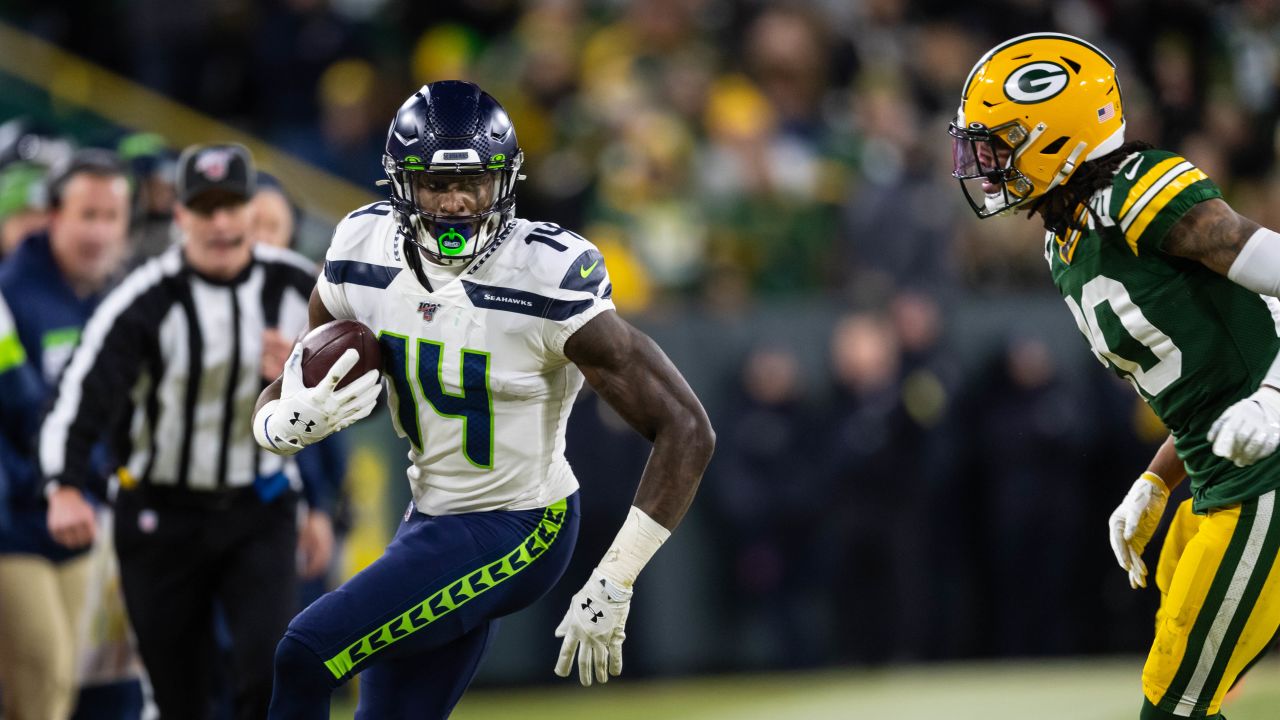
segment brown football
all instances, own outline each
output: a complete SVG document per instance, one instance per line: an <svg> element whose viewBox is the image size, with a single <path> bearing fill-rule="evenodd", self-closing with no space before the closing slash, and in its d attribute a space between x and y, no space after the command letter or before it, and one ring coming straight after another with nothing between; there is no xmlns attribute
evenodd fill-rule
<svg viewBox="0 0 1280 720"><path fill-rule="evenodd" d="M381 368L381 357L379 343L372 330L359 322L351 320L334 320L311 330L301 341L302 347L301 366L304 384L308 387L313 387L324 379L334 363L347 349L355 348L359 355L359 360L338 385L340 389L370 370Z"/></svg>

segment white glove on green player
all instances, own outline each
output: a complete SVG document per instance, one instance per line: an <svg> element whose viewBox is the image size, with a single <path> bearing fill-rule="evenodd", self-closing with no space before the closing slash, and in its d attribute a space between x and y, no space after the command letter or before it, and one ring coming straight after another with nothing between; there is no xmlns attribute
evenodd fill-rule
<svg viewBox="0 0 1280 720"><path fill-rule="evenodd" d="M1144 472L1131 488L1123 500L1109 518L1110 541L1117 560L1122 568L1128 571L1131 588L1146 587L1147 568L1141 557L1143 551L1157 527L1167 503L1169 492L1163 480L1154 473Z"/></svg>
<svg viewBox="0 0 1280 720"><path fill-rule="evenodd" d="M1264 385L1249 396L1230 406L1213 424L1207 436L1208 440L1213 443L1212 449L1215 454L1233 461L1239 467L1250 465L1274 452L1280 444L1280 391Z"/></svg>
<svg viewBox="0 0 1280 720"><path fill-rule="evenodd" d="M360 359L356 349L348 349L334 362L325 378L314 387L308 388L303 383L301 366L302 348L297 344L284 365L280 398L264 405L254 418L254 437L262 447L280 455L292 455L303 448L347 427L371 413L381 392L380 372L371 369L342 389L336 387Z"/></svg>
<svg viewBox="0 0 1280 720"><path fill-rule="evenodd" d="M601 683L607 682L609 675L618 676L622 669L622 644L625 639L625 623L629 612L632 590L621 587L607 578L598 569L593 572L589 581L572 599L570 607L555 632L555 636L564 638L554 672L561 677L569 676L576 651L580 682L584 686L591 686L593 679Z"/></svg>

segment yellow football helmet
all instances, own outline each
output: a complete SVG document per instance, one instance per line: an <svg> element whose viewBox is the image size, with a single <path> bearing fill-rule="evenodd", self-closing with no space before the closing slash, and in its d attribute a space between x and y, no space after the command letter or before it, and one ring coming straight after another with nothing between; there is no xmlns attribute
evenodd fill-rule
<svg viewBox="0 0 1280 720"><path fill-rule="evenodd" d="M953 141L954 176L958 179L967 200L980 218L989 217L1023 204L1066 182L1080 164L1113 151L1123 144L1125 124L1120 90L1113 61L1093 44L1067 34L1037 33L1019 36L994 47L978 61L967 78L957 116L949 128Z"/></svg>

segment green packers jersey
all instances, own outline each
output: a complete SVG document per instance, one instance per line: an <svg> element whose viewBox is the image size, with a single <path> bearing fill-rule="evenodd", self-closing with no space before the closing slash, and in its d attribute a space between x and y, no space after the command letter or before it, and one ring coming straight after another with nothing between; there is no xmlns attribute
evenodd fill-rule
<svg viewBox="0 0 1280 720"><path fill-rule="evenodd" d="M1097 358L1133 385L1169 429L1188 471L1196 512L1252 498L1280 486L1280 453L1243 469L1213 454L1206 436L1212 424L1227 407L1256 390L1280 349L1280 301L1252 293L1200 264L1164 253L1162 248L1167 232L1196 203L1222 196L1216 185L1191 163L1173 153L1151 150L1130 155L1117 169L1112 185L1099 190L1080 211L1088 229L1047 236L1046 254L1055 282Z"/></svg>

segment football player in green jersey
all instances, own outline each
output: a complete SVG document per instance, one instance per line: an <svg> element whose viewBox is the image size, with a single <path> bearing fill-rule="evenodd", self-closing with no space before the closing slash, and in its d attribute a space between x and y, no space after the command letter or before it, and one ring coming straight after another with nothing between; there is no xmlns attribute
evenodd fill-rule
<svg viewBox="0 0 1280 720"><path fill-rule="evenodd" d="M1124 108L1113 62L1095 46L1069 35L1041 33L1012 38L984 54L967 78L956 120L951 125L956 176L979 218L1019 211L1040 215L1046 228L1045 253L1054 281L1098 360L1132 383L1172 433L1109 520L1112 546L1133 587L1146 586L1147 569L1140 555L1162 516L1170 490L1189 476L1195 512L1204 516L1176 562L1157 620L1156 635L1143 672L1144 700L1140 718L1220 718L1221 700L1235 679L1264 651L1280 627L1280 514L1275 506L1280 473L1280 361L1280 236L1235 213L1207 175L1180 156L1124 139Z"/></svg>

